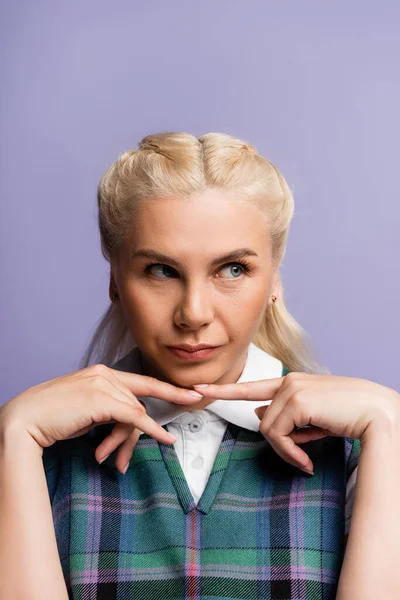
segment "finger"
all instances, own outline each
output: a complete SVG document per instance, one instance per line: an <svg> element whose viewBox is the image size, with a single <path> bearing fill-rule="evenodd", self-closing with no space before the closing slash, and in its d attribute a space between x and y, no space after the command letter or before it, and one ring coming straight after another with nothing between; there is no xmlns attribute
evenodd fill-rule
<svg viewBox="0 0 400 600"><path fill-rule="evenodd" d="M287 403L275 419L270 426L268 423L270 416L269 410L266 411L266 415L260 424L260 430L281 457L289 463L301 468L312 468L312 464L308 455L296 444L291 435L294 431L296 427L303 427L309 425L310 417L304 411L300 413L293 404L289 407Z"/></svg>
<svg viewBox="0 0 400 600"><path fill-rule="evenodd" d="M134 402L139 402L145 409L146 411L146 407L145 403L138 398L123 384L120 381L113 373L111 373L112 381L113 384L124 394L130 399Z"/></svg>
<svg viewBox="0 0 400 600"><path fill-rule="evenodd" d="M306 427L295 431L289 434L289 436L295 444L301 444L306 443L310 441L314 441L328 436L330 434L325 431L318 428L310 427Z"/></svg>
<svg viewBox="0 0 400 600"><path fill-rule="evenodd" d="M194 384L193 387L206 397L211 397L220 399L239 400L248 400L252 401L269 400L273 398L280 388L284 380L284 377L279 377L249 382L245 382L219 385L220 384Z"/></svg>
<svg viewBox="0 0 400 600"><path fill-rule="evenodd" d="M260 420L264 417L265 413L268 408L269 405L265 405L267 406L261 406L254 409L254 412L256 415Z"/></svg>
<svg viewBox="0 0 400 600"><path fill-rule="evenodd" d="M279 425L278 416L282 413L285 406L292 393L282 389L275 397L271 403L265 406L257 407L254 411L260 420L260 431L264 436L276 452L287 462L297 467L310 469L310 463L312 471L312 464L307 454L300 448L296 444L313 439L317 439L325 436L319 432L318 436L313 431L314 437L309 433L307 434L304 430L300 431L293 431L295 425L293 424L287 435L280 436L276 428L277 420Z"/></svg>
<svg viewBox="0 0 400 600"><path fill-rule="evenodd" d="M164 382L152 377L119 371L114 369L110 369L113 374L130 390L137 396L148 396L157 398L179 404L190 404L196 402L202 398L202 393L197 393L193 390L189 390L177 387L171 384Z"/></svg>
<svg viewBox="0 0 400 600"><path fill-rule="evenodd" d="M112 369L108 369L109 373L110 380L121 392L127 394L131 399L135 399L136 397L130 389L124 385L118 377L116 377Z"/></svg>
<svg viewBox="0 0 400 600"><path fill-rule="evenodd" d="M107 378L102 378L99 384L102 390L108 392L112 396L117 399L121 401L129 404L133 406L137 405L138 403L146 409L145 403L134 396L130 391L125 389L125 386L119 384L116 386L113 381L111 383Z"/></svg>
<svg viewBox="0 0 400 600"><path fill-rule="evenodd" d="M275 451L286 462L298 468L313 471L313 463L307 454L298 446L295 443L290 436L284 436L280 438L274 437L272 440L270 437L266 438Z"/></svg>
<svg viewBox="0 0 400 600"><path fill-rule="evenodd" d="M275 421L283 410L290 399L293 395L293 387L281 385L274 397L267 406L262 406L261 409L264 409L262 419L264 429L271 429L274 425Z"/></svg>
<svg viewBox="0 0 400 600"><path fill-rule="evenodd" d="M96 449L95 455L97 460L100 460L104 457L106 457L118 448L118 452L115 462L116 467L122 472L124 467L131 457L135 446L140 436L140 430L133 426L121 423L117 423L108 436L103 440Z"/></svg>
<svg viewBox="0 0 400 600"><path fill-rule="evenodd" d="M119 400L133 405L137 403L137 400L133 393L128 389L116 378L109 372L108 368L102 365L101 368L92 369L90 379L90 385L99 390L105 391Z"/></svg>
<svg viewBox="0 0 400 600"><path fill-rule="evenodd" d="M113 420L136 427L145 433L161 442L170 444L175 442L176 438L168 433L164 428L149 417L143 408L139 403L132 404L122 401L112 395L111 396L104 392L99 392L95 402L95 409L97 409L97 414L94 415L95 423Z"/></svg>
<svg viewBox="0 0 400 600"><path fill-rule="evenodd" d="M126 387L114 374L111 369L109 369L111 378L112 378L112 383L124 394L130 399L134 402L140 402L140 403L145 409L146 411L146 407L145 403L138 398L136 398L135 394L132 393L131 390Z"/></svg>
<svg viewBox="0 0 400 600"><path fill-rule="evenodd" d="M292 440L297 444L304 443L322 438L334 434L324 429L312 426L306 426L296 430L289 434ZM268 405L256 408L254 412L261 421L265 413L268 408Z"/></svg>
<svg viewBox="0 0 400 600"><path fill-rule="evenodd" d="M131 434L121 445L118 451L116 461L116 465L119 464L118 468L122 471L126 465L131 459L134 450L141 433L139 429L135 428Z"/></svg>

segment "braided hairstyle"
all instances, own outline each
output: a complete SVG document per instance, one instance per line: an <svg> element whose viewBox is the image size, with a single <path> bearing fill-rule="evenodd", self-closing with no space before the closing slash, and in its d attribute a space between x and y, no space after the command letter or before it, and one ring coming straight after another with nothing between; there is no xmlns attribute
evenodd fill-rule
<svg viewBox="0 0 400 600"><path fill-rule="evenodd" d="M133 208L151 197L190 196L204 192L212 188L234 192L235 196L260 207L267 220L274 265L280 266L285 255L289 229L294 211L294 202L291 190L280 172L271 162L259 154L253 146L238 138L220 133L208 133L198 138L186 132L167 132L144 136L136 149L131 149L122 154L103 176L98 187L98 222L103 256L110 264L117 258L119 250L132 234ZM289 370L315 373L328 371L315 359L315 351L311 351L311 340L286 308L281 275L277 302L269 305L253 342L263 350L279 359ZM81 369L94 362L100 362L109 366L135 346L135 342L124 320L119 303L112 303L99 321L80 364Z"/></svg>

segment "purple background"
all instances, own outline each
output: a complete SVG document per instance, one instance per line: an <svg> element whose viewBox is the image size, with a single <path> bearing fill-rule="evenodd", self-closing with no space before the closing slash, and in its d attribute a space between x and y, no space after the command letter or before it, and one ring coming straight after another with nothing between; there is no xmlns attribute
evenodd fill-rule
<svg viewBox="0 0 400 600"><path fill-rule="evenodd" d="M99 178L119 153L137 144L142 136L158 131L183 130L199 135L213 130L240 136L277 164L295 191L296 211L282 274L289 309L311 336L325 365L334 373L370 379L400 390L399 350L400 322L399 250L400 202L398 185L400 121L399 22L399 2L336 1L222 2L150 1L146 2L89 0L67 2L14 0L0 3L1 72L0 249L1 321L0 404L35 384L75 370L97 320L108 305L108 266L102 258L96 225L95 192Z"/></svg>

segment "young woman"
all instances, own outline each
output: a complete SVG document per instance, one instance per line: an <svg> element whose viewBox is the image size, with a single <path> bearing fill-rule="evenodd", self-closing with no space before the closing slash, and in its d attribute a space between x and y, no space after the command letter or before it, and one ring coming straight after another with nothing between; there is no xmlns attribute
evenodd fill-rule
<svg viewBox="0 0 400 600"><path fill-rule="evenodd" d="M286 309L280 271L293 212L293 197L280 171L242 140L222 134L207 134L198 139L184 132L145 136L138 148L124 153L104 176L97 190L102 253L110 265L110 306L98 327L78 371L30 388L4 405L0 411L0 596L9 599L85 599L196 600L311 599L397 598L399 584L400 526L395 500L400 494L400 403L397 391L369 381L331 375L312 358L304 331Z"/></svg>

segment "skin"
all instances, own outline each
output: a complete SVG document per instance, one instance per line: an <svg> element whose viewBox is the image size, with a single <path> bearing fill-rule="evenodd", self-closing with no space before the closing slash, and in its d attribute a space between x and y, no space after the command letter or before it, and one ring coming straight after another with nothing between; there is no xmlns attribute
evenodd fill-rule
<svg viewBox="0 0 400 600"><path fill-rule="evenodd" d="M322 374L318 375L292 372L285 377L238 384L211 385L200 390L207 396L221 399L272 400L267 406L257 408L257 414L260 419L260 431L279 455L289 463L307 468L312 472L313 464L308 455L298 444L329 435L347 437L360 440L361 448L349 535L345 537L345 552L335 600L373 600L380 598L394 600L399 597L400 573L398 566L400 551L400 521L398 507L400 491L400 396L395 390L368 380ZM295 431L295 427L303 427L310 424L309 429Z"/></svg>
<svg viewBox="0 0 400 600"><path fill-rule="evenodd" d="M187 410L203 408L216 399L271 400L270 405L259 408L260 430L278 454L289 463L312 470L314 464L298 444L329 435L338 435L362 440L351 525L339 582L337 600L388 598L397 598L400 585L398 558L400 554L400 522L396 500L400 495L400 395L395 391L370 381L327 375L292 373L283 378L236 384L245 364L247 347L255 335L272 295L278 292L278 273L273 264L267 226L259 208L249 204L244 204L226 194L214 191L204 196L188 199L152 200L136 210L132 249L151 248L182 261L182 267L152 268L153 276L143 274L144 258L128 260L130 248L125 248L112 270L110 290L118 292L126 321L142 353L145 373L178 386L187 388L200 384L212 384L206 388L196 388L205 396L198 402L189 406ZM164 346L184 343L222 345L215 355L196 364L179 362ZM257 253L257 257L246 257L253 267L252 273L237 275L237 270L222 264L216 268L210 266L211 260L232 250L246 246ZM294 429L310 425L308 431ZM127 441L127 450L131 452L131 440Z"/></svg>
<svg viewBox="0 0 400 600"><path fill-rule="evenodd" d="M131 241L122 247L116 259L112 261L110 291L117 292L125 320L141 352L145 374L180 387L189 388L197 383L211 383L224 384L236 382L242 373L246 360L248 347L256 333L271 300L271 294L278 294L279 272L273 263L268 227L260 208L224 192L213 190L204 194L188 198L151 199L135 209ZM165 347L182 343L196 344L203 343L221 346L212 356L195 363L184 363ZM223 262L211 267L211 261L241 248L251 249L257 256L245 256L244 260L252 266L248 274L240 265ZM161 261L138 256L132 257L132 253L145 248L164 254L180 262L180 267L166 260ZM204 398L197 403L187 406L185 410L197 410L205 407L214 400ZM148 262L159 263L146 273L143 269Z"/></svg>

